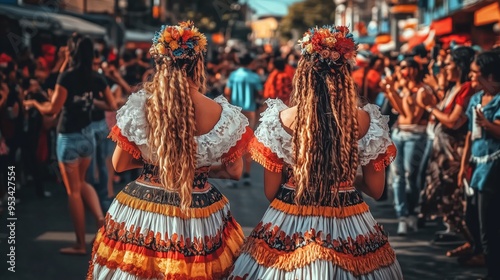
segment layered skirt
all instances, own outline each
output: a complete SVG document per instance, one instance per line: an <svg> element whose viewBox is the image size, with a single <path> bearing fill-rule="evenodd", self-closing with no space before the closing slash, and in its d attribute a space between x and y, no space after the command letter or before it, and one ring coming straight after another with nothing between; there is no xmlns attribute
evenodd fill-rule
<svg viewBox="0 0 500 280"><path fill-rule="evenodd" d="M462 156L464 151L466 131L462 129L458 130L451 130L439 123L435 128L435 137L433 143L432 152L429 159L429 164L426 171L426 179L421 208L421 214L425 217L429 217L437 214L443 216L443 221L458 229L463 233L468 231L465 221L465 203L464 188L458 188L458 174L460 169Z"/></svg>
<svg viewBox="0 0 500 280"><path fill-rule="evenodd" d="M327 206L299 206L294 203L294 189L283 185L260 222L252 232L246 241L230 275L229 279L267 279L271 280L290 279L309 279L313 280L330 279L342 280L353 279L363 279L398 280L403 279L401 269L396 259L395 253L388 241L388 235L374 219L360 193L353 188L345 189L339 193L339 205Z"/></svg>
<svg viewBox="0 0 500 280"><path fill-rule="evenodd" d="M117 196L106 216L105 224L98 232L93 247L87 279L113 279L122 280L145 279L222 279L227 275L243 243L243 232L230 213L228 200L215 188L207 184L207 189L193 191L192 207L183 213L179 207L179 198L177 194L158 187L152 186L135 181L127 185Z"/></svg>

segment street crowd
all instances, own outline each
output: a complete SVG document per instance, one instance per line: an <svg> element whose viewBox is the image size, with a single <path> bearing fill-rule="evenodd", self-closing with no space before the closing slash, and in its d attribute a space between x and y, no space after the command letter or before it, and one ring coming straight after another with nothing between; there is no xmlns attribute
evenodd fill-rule
<svg viewBox="0 0 500 280"><path fill-rule="evenodd" d="M360 107L367 103L378 104L382 114L388 116L392 140L397 149L396 159L387 170L386 187L380 200L394 199L394 209L399 221L397 235L410 235L433 220L442 221L445 231L437 233L435 242L464 241L456 248L443 253L450 257L456 257L459 266L488 267L490 275L499 275L493 260L500 260L500 225L496 216L500 211L500 177L500 47L493 47L486 51L475 46L450 44L438 44L430 50L421 44L408 53L374 53L360 47L351 72L358 90ZM63 174L57 164L58 145L70 145L71 139L59 139L55 130L70 132L81 124L68 122L57 114L46 114L39 107L53 98L59 84L71 85L75 78L63 74L72 64L71 57L75 56L75 42L83 37L74 33L65 46L44 45L36 50L25 48L14 54L0 53L0 158L2 183L7 175L7 166L16 165L23 174L17 184L25 191L33 191L42 199L50 199L50 190L45 187L49 181L69 181L77 179ZM123 50L120 54L102 40L91 41L94 51L85 58L93 60L93 97L82 101L90 109L92 134L94 147L88 148L92 159L82 174L99 199L92 212L98 225L103 223L104 215L115 196L115 185L139 177L138 169L117 173L112 166L112 157L115 145L108 136L112 127L116 125L116 112L141 85L151 79L155 69L150 54L143 50ZM240 107L252 130L258 128L260 115L268 107L265 100L278 98L288 105L293 91L293 80L301 54L296 48L284 45L276 48L250 47L246 49L228 48L216 49L206 64L207 96L213 99L224 95L232 105ZM253 179L250 175L251 157L245 157L242 185L250 186ZM81 191L82 200L93 201L91 190L84 186ZM78 248L65 248L62 253L77 254L86 253ZM72 212L72 219L77 229L82 218ZM228 187L238 188L238 182L228 180ZM0 196L4 196L6 191L2 186ZM69 203L79 203L76 198ZM76 191L68 189L68 195Z"/></svg>

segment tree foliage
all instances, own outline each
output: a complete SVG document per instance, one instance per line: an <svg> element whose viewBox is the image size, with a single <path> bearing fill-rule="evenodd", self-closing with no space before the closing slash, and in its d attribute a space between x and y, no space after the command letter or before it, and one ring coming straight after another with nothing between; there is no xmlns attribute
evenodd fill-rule
<svg viewBox="0 0 500 280"><path fill-rule="evenodd" d="M289 39L293 37L294 29L300 35L309 28L315 26L321 26L327 24L334 24L335 8L334 0L305 0L302 2L298 2L291 5L288 10L288 14L281 19L279 30L282 37Z"/></svg>
<svg viewBox="0 0 500 280"><path fill-rule="evenodd" d="M202 32L214 32L219 31L225 27L230 19L238 16L238 11L232 10L230 5L238 3L238 0L216 0L212 1L198 0L171 0L169 4L172 7L177 7L172 12L177 20L184 20L188 19L193 20Z"/></svg>

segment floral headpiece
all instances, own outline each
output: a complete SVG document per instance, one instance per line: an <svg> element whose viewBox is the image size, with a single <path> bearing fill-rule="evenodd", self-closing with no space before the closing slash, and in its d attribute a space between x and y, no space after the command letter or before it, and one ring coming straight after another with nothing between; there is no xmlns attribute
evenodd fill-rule
<svg viewBox="0 0 500 280"><path fill-rule="evenodd" d="M149 52L154 56L166 57L174 60L181 59L193 59L207 50L207 40L204 34L197 29L192 21L185 22L181 22L177 25L173 26L168 26L162 25L161 30L155 33L153 40L153 44Z"/></svg>
<svg viewBox="0 0 500 280"><path fill-rule="evenodd" d="M317 27L309 29L298 42L301 48L302 55L311 57L314 60L326 63L331 67L340 66L346 63L354 63L358 46L353 39L353 35L346 26L324 26L320 28Z"/></svg>

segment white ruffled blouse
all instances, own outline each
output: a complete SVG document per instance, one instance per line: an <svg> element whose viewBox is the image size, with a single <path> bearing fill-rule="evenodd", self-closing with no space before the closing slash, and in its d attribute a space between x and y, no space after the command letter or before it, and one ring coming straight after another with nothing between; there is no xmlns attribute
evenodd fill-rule
<svg viewBox="0 0 500 280"><path fill-rule="evenodd" d="M228 153L235 147L244 145L241 140L251 138L252 131L248 127L249 124L247 119L241 112L241 108L231 105L224 97L220 96L214 99L222 108L222 112L219 120L213 128L208 133L194 137L197 143L197 168L208 166L219 163L224 162L225 157L229 157ZM145 105L149 95L145 90L141 90L130 96L128 100L117 112L117 123L110 133L110 137L117 142L125 150L129 152L136 158L141 158L146 162L151 162L157 156L155 151L151 151L147 141L148 133L150 128L147 121L145 113Z"/></svg>
<svg viewBox="0 0 500 280"><path fill-rule="evenodd" d="M288 108L280 99L270 99L266 101L268 108L261 115L260 124L255 133L256 140L272 152L276 156L259 160L259 155L255 156L255 148L253 148L254 159L261 163L266 160L275 161L271 165L279 167L275 168L267 168L276 171L281 171L278 159L289 165L293 165L292 144L292 137L283 127L280 121L280 112ZM364 137L358 141L359 161L362 166L366 165L374 160L380 159L380 163L374 167L378 169L387 166L395 157L396 151L390 136L388 123L389 117L381 114L378 105L368 104L361 108L368 113L370 117L370 125L368 131Z"/></svg>

